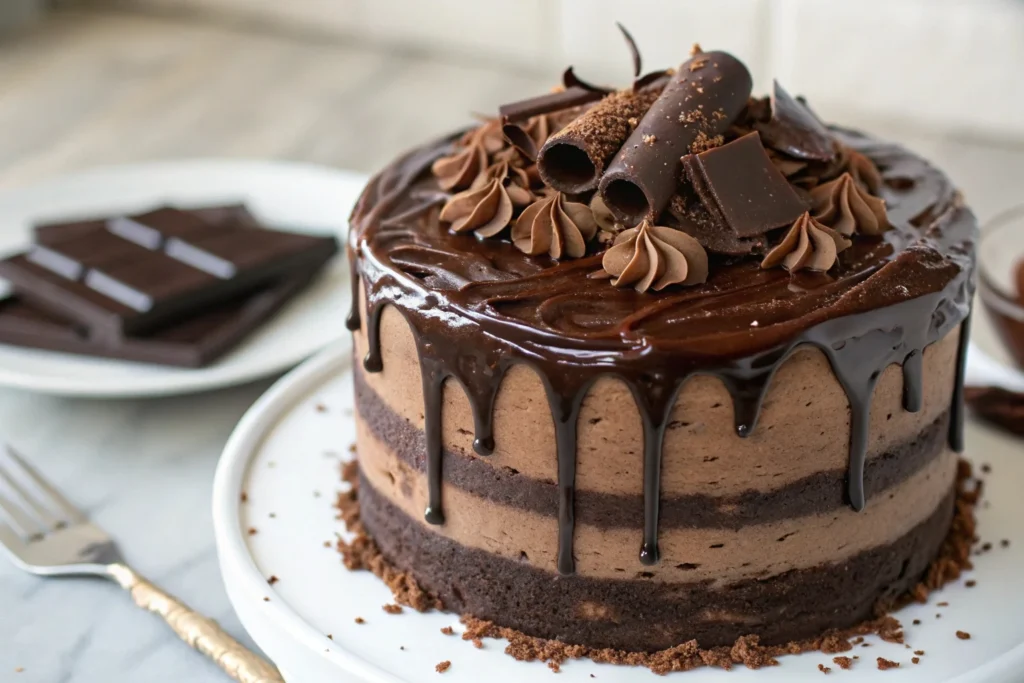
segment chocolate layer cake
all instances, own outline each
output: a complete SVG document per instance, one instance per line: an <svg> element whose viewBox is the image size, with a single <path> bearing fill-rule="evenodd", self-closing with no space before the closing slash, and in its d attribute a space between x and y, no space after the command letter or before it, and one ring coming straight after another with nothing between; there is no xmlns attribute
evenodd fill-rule
<svg viewBox="0 0 1024 683"><path fill-rule="evenodd" d="M370 181L352 217L353 314L361 515L386 560L411 574L449 608L538 636L598 647L652 651L695 639L704 647L726 645L749 633L772 645L854 625L920 578L950 527L962 428L962 368L973 283L974 217L944 173L901 147L822 123L805 104L776 85L770 98L753 98L745 66L726 53L696 51L676 70L641 76L627 90L596 89L567 70L563 89L502 108L500 117L407 154Z"/></svg>

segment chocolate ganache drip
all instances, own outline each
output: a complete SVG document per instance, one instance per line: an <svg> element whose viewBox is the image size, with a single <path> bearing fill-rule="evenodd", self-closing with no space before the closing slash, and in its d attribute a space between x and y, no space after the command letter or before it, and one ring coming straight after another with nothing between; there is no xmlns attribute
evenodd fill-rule
<svg viewBox="0 0 1024 683"><path fill-rule="evenodd" d="M379 328L382 311L392 305L413 331L422 370L429 523L443 524L442 394L446 381L456 382L466 394L475 421L474 450L484 457L494 452L493 409L505 372L518 363L532 368L543 382L553 420L557 453L558 571L572 574L578 418L585 396L598 379L609 375L626 383L640 412L643 436L644 528L639 557L644 564L657 563L663 442L678 394L689 379L702 373L717 376L732 396L736 434L743 439L756 431L762 403L776 371L798 350L811 346L823 352L849 401L850 435L846 498L855 510L866 506L864 475L873 388L889 364L902 365L906 411L921 410L923 349L960 327L959 363L948 437L950 448L962 449L962 373L973 288L975 218L943 173L901 148L820 123L806 106L776 85L770 113L754 99L738 114L732 101L737 80L723 77L692 84L694 102L730 102L717 111L730 120L709 130L722 137L694 147L687 132L673 158L675 196L665 199L662 178L638 186L645 197L638 212L605 207L596 191L608 162L640 123L623 116L625 101L654 110L660 87L646 82L622 93L593 93L584 83L520 106L529 118L578 108L578 117L535 148L575 143L582 166L551 182L529 190L544 200L528 213L515 204L509 228L484 235L462 232L440 216L455 187L473 184L464 161L482 169L509 158L533 178L531 148L520 140L497 153L472 134L442 140L410 153L371 180L352 215L348 251L353 274L350 330L364 329L368 350L362 366L367 373L382 370ZM747 233L774 247L765 264L787 263L789 268L762 267L763 256L732 248ZM708 52L692 74L733 67L734 57ZM778 169L780 162L821 188L813 198ZM629 157L642 167L627 170L646 183L644 158L664 159L643 150ZM623 287L597 277L604 262ZM713 239L714 231L736 231L727 241ZM607 132L600 141L586 139L585 131ZM665 88L676 107L688 100ZM574 246L555 249L556 237ZM728 98L713 90L726 82ZM571 202L575 214L556 211ZM552 185L569 196L553 195Z"/></svg>

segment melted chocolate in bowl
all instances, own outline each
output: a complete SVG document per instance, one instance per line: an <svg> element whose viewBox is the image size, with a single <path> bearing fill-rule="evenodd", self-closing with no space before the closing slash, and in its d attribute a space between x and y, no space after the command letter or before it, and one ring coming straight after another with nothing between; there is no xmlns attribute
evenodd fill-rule
<svg viewBox="0 0 1024 683"><path fill-rule="evenodd" d="M1019 367L1024 368L1024 205L1009 210L998 216L985 226L979 245L979 263L980 267L979 290L982 301L1003 343Z"/></svg>
<svg viewBox="0 0 1024 683"><path fill-rule="evenodd" d="M450 150L452 139L429 145L406 156L371 181L353 215L349 249L353 270L353 303L365 288L369 350L363 364L369 373L381 370L379 323L384 306L396 306L414 331L422 368L429 499L426 515L430 523L442 523L441 387L452 376L464 387L474 413L476 452L485 455L493 450L492 409L504 373L517 362L532 366L543 379L554 420L558 461L559 519L558 571L574 572L576 426L583 397L599 377L612 374L627 382L640 410L644 437L644 531L639 555L645 564L657 563L661 454L667 419L681 386L696 373L719 376L733 397L736 433L744 437L756 430L761 401L776 370L798 347L809 344L824 352L850 403L851 423L847 500L855 510L865 506L864 470L872 392L884 368L894 363L903 366L906 411L920 410L923 349L961 325L959 363L948 437L952 449L962 449L962 371L973 285L973 261L976 221L944 174L904 149L837 129L837 138L876 162L885 180L880 192L894 228L880 237L860 239L843 254L837 267L826 273L786 273L780 269L762 270L756 261L716 258L706 284L654 294L641 293L586 276L601 269L600 254L563 262L523 254L506 241L451 234L437 218L444 197L428 170L432 161ZM352 330L361 326L359 309L354 307L348 322Z"/></svg>

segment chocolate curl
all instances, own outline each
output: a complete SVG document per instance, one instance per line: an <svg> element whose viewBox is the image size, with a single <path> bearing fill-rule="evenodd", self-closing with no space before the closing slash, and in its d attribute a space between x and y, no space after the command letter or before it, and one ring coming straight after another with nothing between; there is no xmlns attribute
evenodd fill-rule
<svg viewBox="0 0 1024 683"><path fill-rule="evenodd" d="M658 90L653 88L639 91L619 91L607 96L555 135L551 136L541 149L538 158L538 168L542 179L548 186L567 194L579 194L596 188L608 163L630 135L634 127L658 97Z"/></svg>
<svg viewBox="0 0 1024 683"><path fill-rule="evenodd" d="M752 77L741 62L725 52L698 53L679 68L617 154L600 181L600 192L607 206L617 218L628 225L635 225L645 218L654 219L664 210L675 193L680 171L680 158L689 153L695 142L706 142L725 132L742 111L748 100L752 86Z"/></svg>

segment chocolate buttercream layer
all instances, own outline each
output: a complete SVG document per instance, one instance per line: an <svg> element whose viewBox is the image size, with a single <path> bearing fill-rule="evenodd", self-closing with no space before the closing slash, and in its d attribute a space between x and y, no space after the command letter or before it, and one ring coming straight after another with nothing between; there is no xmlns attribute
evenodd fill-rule
<svg viewBox="0 0 1024 683"><path fill-rule="evenodd" d="M842 467L806 476L766 492L751 490L725 496L700 493L677 495L668 491L662 492L660 522L661 528L714 528L737 529L745 525L763 523L843 509L847 504L845 497L846 468ZM469 452L446 449L444 453L443 476L445 484L498 505L520 509L551 517L558 515L558 489L554 480L533 478L507 466L492 466L489 457L481 457ZM947 411L915 437L869 458L865 468L865 493L870 499L903 482L945 451L950 416ZM403 463L422 475L426 469L425 433L393 411L366 382L364 372L356 368L354 372L356 406L362 422L381 443L386 443ZM602 528L640 529L643 523L644 499L642 493L626 494L587 490L581 486L577 489L575 512L578 523ZM609 453L610 457L629 458L627 454ZM794 448L794 457L801 457L800 448Z"/></svg>
<svg viewBox="0 0 1024 683"><path fill-rule="evenodd" d="M871 498L868 508L858 513L849 507L770 521L750 523L733 528L715 527L661 527L659 539L662 562L648 567L636 551L643 534L643 516L629 528L589 525L576 517L573 558L577 574L594 578L618 578L642 574L655 582L702 581L719 586L845 560L862 551L891 542L921 522L940 501L955 478L957 456L947 448L911 477ZM436 526L436 532L460 544L523 562L552 573L560 570L558 546L559 518L523 509L502 505L447 484L441 491L446 523ZM382 495L425 527L432 526L421 514L430 503L430 487L424 474L404 462L389 445L381 442L358 415L356 419L360 472Z"/></svg>
<svg viewBox="0 0 1024 683"><path fill-rule="evenodd" d="M651 652L695 639L703 647L732 644L739 636L757 632L763 644L777 644L817 636L828 629L849 627L871 617L876 604L899 596L919 580L949 529L955 495L953 487L910 529L895 538L839 561L768 577L737 582L721 590L700 582L659 583L641 575L607 579L557 575L529 564L462 545L436 533L392 504L363 476L359 494L361 518L386 558L398 568L410 572L423 587L439 596L449 611L473 615L536 636L592 646Z"/></svg>
<svg viewBox="0 0 1024 683"><path fill-rule="evenodd" d="M846 395L820 350L806 349L781 364L765 395L757 429L744 439L735 433L735 407L725 384L711 376L695 376L685 384L669 415L662 445L661 498L702 495L724 499L757 493L770 493L827 472L847 469L852 415ZM475 416L470 396L454 378L444 383L441 399L441 443L445 451L476 460L478 466L553 485L558 480L556 430L541 376L522 363L505 372L492 405L492 454L482 457L474 450ZM644 493L643 424L640 406L625 383L612 376L599 379L583 398L577 423L577 488L581 491L639 497ZM958 336L956 330L924 350L919 363L923 378L916 413L904 409L905 392L910 388L899 365L891 365L879 376L872 397L866 461L899 451L950 412L955 377ZM420 434L425 430L421 367L414 332L396 307L385 307L380 322L382 372L360 374L360 379L399 417ZM367 335L361 330L355 333L356 358L368 353Z"/></svg>

